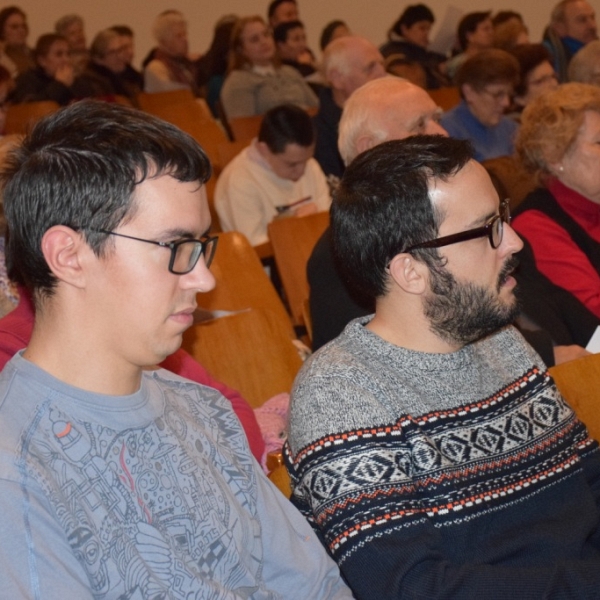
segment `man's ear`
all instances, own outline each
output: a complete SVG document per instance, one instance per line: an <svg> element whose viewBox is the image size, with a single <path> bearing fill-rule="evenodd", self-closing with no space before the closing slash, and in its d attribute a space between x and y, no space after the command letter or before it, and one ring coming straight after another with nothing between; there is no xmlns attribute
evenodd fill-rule
<svg viewBox="0 0 600 600"><path fill-rule="evenodd" d="M425 263L417 260L410 253L402 253L395 256L391 261L389 267L389 272L396 285L402 289L405 293L416 295L420 295L427 291L428 287L428 276L429 270Z"/></svg>
<svg viewBox="0 0 600 600"><path fill-rule="evenodd" d="M50 227L43 235L41 247L44 257L50 269L57 278L76 287L84 287L84 269L82 269L82 257L83 253L91 252L91 248L84 241L81 234L68 227L61 225Z"/></svg>
<svg viewBox="0 0 600 600"><path fill-rule="evenodd" d="M361 136L355 141L356 155L357 155L368 150L372 148L376 145L374 138L370 135L366 134Z"/></svg>
<svg viewBox="0 0 600 600"><path fill-rule="evenodd" d="M460 90L462 95L467 103L471 101L474 95L477 93L475 89L469 84L466 83L461 86Z"/></svg>

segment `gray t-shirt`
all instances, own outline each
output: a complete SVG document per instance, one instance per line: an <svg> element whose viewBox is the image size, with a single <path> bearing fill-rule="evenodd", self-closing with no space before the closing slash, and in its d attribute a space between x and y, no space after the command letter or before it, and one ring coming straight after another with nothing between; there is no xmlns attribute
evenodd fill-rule
<svg viewBox="0 0 600 600"><path fill-rule="evenodd" d="M139 391L129 396L103 396L66 385L17 354L0 374L0 590L3 598L112 598L116 599L343 598L351 597L336 568L303 518L263 475L250 452L242 428L227 402L219 393L162 370L144 373Z"/></svg>

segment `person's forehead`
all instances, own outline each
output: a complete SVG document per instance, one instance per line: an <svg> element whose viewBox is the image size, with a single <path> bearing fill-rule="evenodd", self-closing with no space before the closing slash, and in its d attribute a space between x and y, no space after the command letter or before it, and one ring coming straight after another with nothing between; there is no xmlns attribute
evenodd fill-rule
<svg viewBox="0 0 600 600"><path fill-rule="evenodd" d="M294 143L287 143L283 152L275 155L281 160L290 163L303 162L309 159L313 152L313 146L304 146Z"/></svg>

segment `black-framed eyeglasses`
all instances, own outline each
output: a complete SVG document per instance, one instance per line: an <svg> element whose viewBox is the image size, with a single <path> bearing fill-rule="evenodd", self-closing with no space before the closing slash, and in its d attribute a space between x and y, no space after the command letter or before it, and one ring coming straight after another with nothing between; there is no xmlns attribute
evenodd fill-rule
<svg viewBox="0 0 600 600"><path fill-rule="evenodd" d="M204 256L205 265L208 268L212 262L216 249L218 237L207 237L201 240L193 239L184 239L172 242L165 242L150 240L106 230L88 228L89 231L111 235L156 245L161 247L168 248L171 253L168 269L172 274L179 275L187 274L193 270L201 256Z"/></svg>
<svg viewBox="0 0 600 600"><path fill-rule="evenodd" d="M500 205L499 214L491 218L484 226L420 243L407 248L402 252L410 252L417 249L426 248L437 248L482 237L487 237L493 250L498 248L502 241L503 237L503 224L510 224L511 217L510 215L509 200L505 199Z"/></svg>

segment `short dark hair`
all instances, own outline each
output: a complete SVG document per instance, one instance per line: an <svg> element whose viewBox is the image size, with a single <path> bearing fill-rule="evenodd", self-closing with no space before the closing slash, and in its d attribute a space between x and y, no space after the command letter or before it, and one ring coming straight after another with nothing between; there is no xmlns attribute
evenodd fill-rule
<svg viewBox="0 0 600 600"><path fill-rule="evenodd" d="M63 41L68 44L67 40L62 35L55 33L48 33L40 36L37 41L34 51L34 57L36 61L40 58L45 57L48 53L55 42L59 41Z"/></svg>
<svg viewBox="0 0 600 600"><path fill-rule="evenodd" d="M132 28L126 25L115 25L108 28L115 32L121 36L125 37L129 37L133 38L134 36L134 32Z"/></svg>
<svg viewBox="0 0 600 600"><path fill-rule="evenodd" d="M331 41L335 31L338 27L343 26L347 28L347 24L341 20L333 20L326 25L323 29L320 38L319 45L322 51L324 50Z"/></svg>
<svg viewBox="0 0 600 600"><path fill-rule="evenodd" d="M447 180L461 170L472 157L472 150L468 141L438 136L421 135L385 142L359 155L346 169L331 206L331 225L334 256L339 267L349 283L367 297L380 297L386 294L388 277L386 269L391 259L406 248L436 237L444 215L432 205L429 194L430 182L435 179ZM442 261L436 249L421 249L413 251L414 256L424 261L431 268L442 267Z"/></svg>
<svg viewBox="0 0 600 600"><path fill-rule="evenodd" d="M392 27L390 31L398 35L402 35L401 28L402 26L409 28L418 22L423 21L434 23L435 19L433 12L424 4L408 5L406 8Z"/></svg>
<svg viewBox="0 0 600 600"><path fill-rule="evenodd" d="M287 39L289 31L299 28L304 28L304 24L299 20L292 20L294 21L283 22L277 25L273 30L273 38L276 43L285 43Z"/></svg>
<svg viewBox="0 0 600 600"><path fill-rule="evenodd" d="M314 126L310 117L305 110L290 104L283 104L269 110L264 116L259 131L258 140L265 143L271 152L277 154L284 152L287 145L292 143L304 147L311 146L315 140Z"/></svg>
<svg viewBox="0 0 600 600"><path fill-rule="evenodd" d="M16 14L20 15L25 19L27 18L25 13L22 9L17 6L12 5L4 8L0 11L0 40L4 41L4 29L7 21L12 15Z"/></svg>
<svg viewBox="0 0 600 600"><path fill-rule="evenodd" d="M137 207L133 196L137 185L150 178L165 174L183 182L206 182L211 174L210 163L197 142L187 134L160 119L129 107L111 103L87 100L73 104L39 121L21 144L8 157L0 177L9 233L6 254L9 275L12 280L31 289L35 298L51 295L57 283L45 260L41 250L42 237L48 229L56 225L64 225L80 231L96 255L104 256L111 237L91 230L111 230L133 218Z"/></svg>
<svg viewBox="0 0 600 600"><path fill-rule="evenodd" d="M460 65L455 78L456 85L460 88L465 84L469 84L474 89L480 91L488 85L498 83L509 83L514 86L518 82L519 74L519 64L516 58L507 51L496 48L483 50L472 56Z"/></svg>
<svg viewBox="0 0 600 600"><path fill-rule="evenodd" d="M459 23L457 31L459 44L462 50L465 50L467 46L467 34L475 32L479 24L489 18L491 14L491 11L486 11L484 12L474 12L466 14Z"/></svg>
<svg viewBox="0 0 600 600"><path fill-rule="evenodd" d="M274 14L279 6L287 2L290 2L294 4L297 4L296 0L272 0L268 7L268 18L271 19L271 18Z"/></svg>
<svg viewBox="0 0 600 600"><path fill-rule="evenodd" d="M523 25L524 23L523 18L521 14L517 12L510 10L503 10L505 11L500 11L492 18L492 22L495 28L496 27L512 19L518 19Z"/></svg>
<svg viewBox="0 0 600 600"><path fill-rule="evenodd" d="M552 66L552 60L549 50L542 44L522 44L511 49L510 52L517 60L520 68L519 75L519 79L514 89L515 95L522 96L527 93L527 77L531 71L544 62L549 62Z"/></svg>

